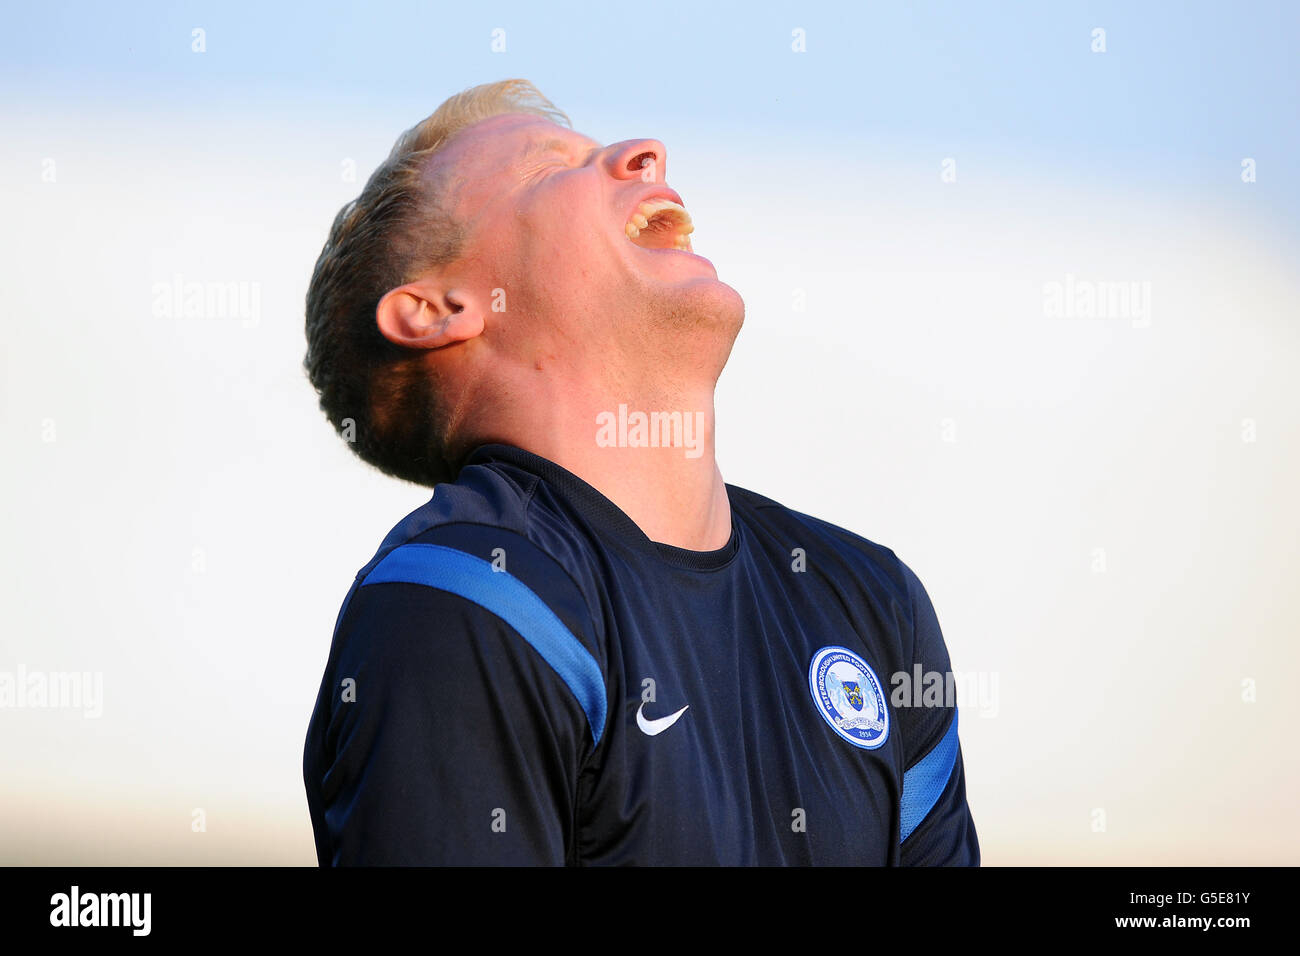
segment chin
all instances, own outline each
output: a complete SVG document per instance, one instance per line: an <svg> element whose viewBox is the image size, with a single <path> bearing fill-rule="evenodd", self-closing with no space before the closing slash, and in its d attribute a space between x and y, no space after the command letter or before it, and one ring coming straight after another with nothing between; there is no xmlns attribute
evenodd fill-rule
<svg viewBox="0 0 1300 956"><path fill-rule="evenodd" d="M677 334L707 335L712 342L699 341L692 349L696 354L717 342L721 347L723 362L744 321L745 307L743 299L734 288L717 278L716 269L708 259L693 253L673 250L638 250L633 288L613 295L616 300L627 296L646 303L641 322Z"/></svg>
<svg viewBox="0 0 1300 956"><path fill-rule="evenodd" d="M737 291L719 279L702 279L689 283L680 289L680 300L686 312L694 317L697 322L721 329L731 329L733 338L743 324L745 309L744 301Z"/></svg>
<svg viewBox="0 0 1300 956"><path fill-rule="evenodd" d="M737 291L719 280L702 278L662 292L656 297L659 305L652 320L657 328L652 334L656 347L667 346L671 353L663 358L669 365L686 363L699 369L707 365L714 378L722 372L744 320L745 308L743 300Z"/></svg>

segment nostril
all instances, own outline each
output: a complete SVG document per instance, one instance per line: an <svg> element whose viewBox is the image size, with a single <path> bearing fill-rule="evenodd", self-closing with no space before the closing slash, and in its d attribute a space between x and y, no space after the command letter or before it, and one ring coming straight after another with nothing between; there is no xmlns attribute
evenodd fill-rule
<svg viewBox="0 0 1300 956"><path fill-rule="evenodd" d="M647 151L639 154L629 161L627 167L628 171L636 172L649 165L655 162L657 158L653 151Z"/></svg>

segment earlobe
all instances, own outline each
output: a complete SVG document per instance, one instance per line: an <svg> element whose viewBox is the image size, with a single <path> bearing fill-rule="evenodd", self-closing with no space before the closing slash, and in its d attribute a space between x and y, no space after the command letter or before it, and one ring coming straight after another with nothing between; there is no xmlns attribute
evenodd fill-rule
<svg viewBox="0 0 1300 956"><path fill-rule="evenodd" d="M376 308L376 323L379 330L390 342L408 348L435 349L473 338L484 330L483 313L474 305L474 297L457 290L443 291L428 283L416 282L392 289L382 297Z"/></svg>

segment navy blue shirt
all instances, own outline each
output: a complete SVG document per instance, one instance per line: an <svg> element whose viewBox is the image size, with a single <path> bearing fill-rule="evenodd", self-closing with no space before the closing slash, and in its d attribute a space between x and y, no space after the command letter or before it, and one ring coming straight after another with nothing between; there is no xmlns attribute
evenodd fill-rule
<svg viewBox="0 0 1300 956"><path fill-rule="evenodd" d="M900 677L951 670L932 604L915 575L887 548L729 484L733 532L725 548L701 553L652 542L627 515L590 485L552 462L508 445L485 445L472 455L455 482L438 485L431 499L396 526L355 580L339 614L304 753L305 783L320 864L978 865L980 849L967 803L954 702L930 694L922 706Z"/></svg>

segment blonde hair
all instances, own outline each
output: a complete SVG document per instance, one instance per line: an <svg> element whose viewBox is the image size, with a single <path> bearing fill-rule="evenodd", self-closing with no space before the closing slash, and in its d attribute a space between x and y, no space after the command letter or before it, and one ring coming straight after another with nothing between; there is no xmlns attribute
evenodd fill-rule
<svg viewBox="0 0 1300 956"><path fill-rule="evenodd" d="M463 255L464 231L448 212L444 200L453 178L449 170L430 174L431 159L460 131L484 119L507 113L531 113L568 127L569 119L527 80L511 79L477 86L451 96L429 116L400 135L389 154L370 177L358 197L338 211L315 267L306 296L306 353L303 366L318 395L322 411L359 457L390 475L428 486L453 478L463 450L448 447L445 415L417 352L390 343L376 328L375 309L383 294Z"/></svg>

